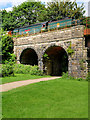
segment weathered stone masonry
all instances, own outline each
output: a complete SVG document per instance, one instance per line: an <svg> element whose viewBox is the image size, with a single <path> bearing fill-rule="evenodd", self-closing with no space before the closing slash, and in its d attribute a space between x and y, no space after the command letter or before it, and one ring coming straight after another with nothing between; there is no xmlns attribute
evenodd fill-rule
<svg viewBox="0 0 90 120"><path fill-rule="evenodd" d="M38 65L41 70L43 70L43 55L44 53L49 47L54 46L59 46L63 48L66 52L69 46L71 41L71 46L74 51L75 52L71 55L72 56L68 55L68 62L69 60L68 66L68 70L69 74L77 78L80 77L85 78L87 74L87 56L87 48L85 46L85 39L83 34L84 30L84 26L82 25L78 25L73 27L60 30L51 31L47 32L40 33L35 35L31 35L27 37L15 38L14 39L14 53L16 54L17 58L17 63L20 63L20 56L24 49L30 48L34 49L37 54L38 58ZM83 62L83 63L81 62L82 60Z"/></svg>

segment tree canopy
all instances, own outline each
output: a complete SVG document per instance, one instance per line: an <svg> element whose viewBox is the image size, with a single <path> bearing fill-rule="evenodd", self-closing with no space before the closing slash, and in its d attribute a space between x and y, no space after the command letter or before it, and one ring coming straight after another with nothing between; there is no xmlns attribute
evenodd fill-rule
<svg viewBox="0 0 90 120"><path fill-rule="evenodd" d="M12 30L19 27L30 25L36 23L45 21L58 20L63 19L67 17L69 18L78 19L82 18L85 12L84 10L84 6L83 4L80 6L77 5L76 1L73 2L69 0L64 2L60 2L60 0L56 1L58 0L53 0L53 2L48 2L47 5L47 7L44 3L40 2L24 2L21 4L17 6L14 6L12 11L7 12L6 10L2 10L1 13L2 11L2 21L3 29L6 30Z"/></svg>
<svg viewBox="0 0 90 120"><path fill-rule="evenodd" d="M5 63L6 59L8 62L10 59L14 60L12 57L16 58L14 57L15 55L13 53L14 44L13 43L13 38L9 35L5 34L7 33L5 32L1 29L0 32L0 39L1 37L0 44L0 56L2 56L2 63Z"/></svg>
<svg viewBox="0 0 90 120"><path fill-rule="evenodd" d="M67 18L79 19L82 18L85 12L84 8L84 4L83 4L80 6L77 5L76 1L73 2L69 0L64 2L60 2L60 0L55 0L52 2L48 2L47 7L47 12L48 20L57 20Z"/></svg>

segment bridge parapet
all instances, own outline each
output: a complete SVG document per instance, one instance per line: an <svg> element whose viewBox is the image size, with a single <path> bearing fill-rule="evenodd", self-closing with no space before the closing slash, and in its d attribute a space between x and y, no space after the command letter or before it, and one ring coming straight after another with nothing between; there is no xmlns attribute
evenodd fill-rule
<svg viewBox="0 0 90 120"><path fill-rule="evenodd" d="M17 46L20 45L18 46L22 45L32 44L36 43L34 44L41 43L52 42L57 41L61 41L71 39L78 37L83 37L84 30L84 26L82 25L77 25L79 26L74 26L70 28L63 29L51 31L50 32L46 32L35 35L27 36L29 37L14 38L14 46Z"/></svg>

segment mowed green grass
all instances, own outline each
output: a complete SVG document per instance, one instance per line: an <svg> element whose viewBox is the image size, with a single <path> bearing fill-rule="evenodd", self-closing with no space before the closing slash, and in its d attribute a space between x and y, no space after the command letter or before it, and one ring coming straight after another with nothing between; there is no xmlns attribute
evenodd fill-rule
<svg viewBox="0 0 90 120"><path fill-rule="evenodd" d="M3 105L2 103L3 118L88 118L88 82L86 81L82 81L66 80L61 78L59 79L52 80L48 81L45 81L37 83L32 84L18 88L12 90L4 93L2 95Z"/></svg>
<svg viewBox="0 0 90 120"><path fill-rule="evenodd" d="M32 79L36 79L46 77L51 77L49 76L40 76L27 74L15 74L15 76L7 77L3 77L1 80L0 84L2 84L12 82L19 81Z"/></svg>

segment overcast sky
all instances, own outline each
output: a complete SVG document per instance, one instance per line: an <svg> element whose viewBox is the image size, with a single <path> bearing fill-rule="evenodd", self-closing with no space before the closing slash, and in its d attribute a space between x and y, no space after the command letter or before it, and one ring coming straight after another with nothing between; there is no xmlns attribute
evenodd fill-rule
<svg viewBox="0 0 90 120"><path fill-rule="evenodd" d="M0 9L6 9L8 11L12 10L12 7L15 6L19 5L20 4L25 1L28 1L26 0L0 0ZM80 5L82 3L84 3L86 12L85 15L88 16L88 3L90 0L76 0L77 4ZM50 0L40 0L43 2L52 1ZM39 0L37 0L37 1L38 1ZM73 1L74 0L72 0L72 1Z"/></svg>

